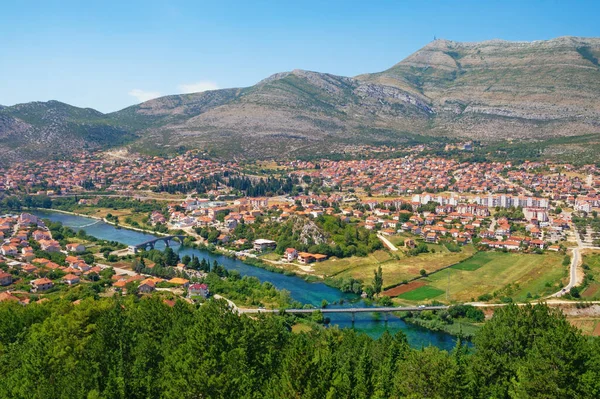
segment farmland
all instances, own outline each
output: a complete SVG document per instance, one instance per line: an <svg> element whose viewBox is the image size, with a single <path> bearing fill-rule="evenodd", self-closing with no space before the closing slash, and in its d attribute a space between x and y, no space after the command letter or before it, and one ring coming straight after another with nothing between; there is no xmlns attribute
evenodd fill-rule
<svg viewBox="0 0 600 399"><path fill-rule="evenodd" d="M503 300L524 301L531 298L542 297L559 289L559 285L566 277L566 269L562 264L563 255L552 253L540 255L513 253L489 252L479 252L470 258L454 266L431 275L423 279L427 284L399 295L398 299L402 301L415 302L426 300L445 300L446 290L450 302L463 302L476 300L481 296L489 295L488 300Z"/></svg>
<svg viewBox="0 0 600 399"><path fill-rule="evenodd" d="M354 257L342 259L331 259L314 265L314 274L324 277L334 277L338 278L351 277L368 283L372 280L374 270L378 267L382 267L384 287L390 287L419 276L422 269L429 273L433 272L468 259L476 252L472 246L465 246L461 252L451 253L441 246L434 253L427 253L416 256L411 256L383 251L377 251L365 257Z"/></svg>

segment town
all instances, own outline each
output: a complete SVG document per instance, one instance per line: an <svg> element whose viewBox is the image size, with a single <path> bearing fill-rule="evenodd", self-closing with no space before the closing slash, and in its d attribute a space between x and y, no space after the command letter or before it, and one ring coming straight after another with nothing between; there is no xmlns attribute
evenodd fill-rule
<svg viewBox="0 0 600 399"><path fill-rule="evenodd" d="M204 300L212 291L206 276L210 268L200 267L189 256L160 264L153 272L154 263L149 257L158 243L190 245L305 278L313 278L360 296L411 305L431 300L445 302L528 300L551 296L596 299L596 283L592 281L594 270L584 270L600 245L597 211L600 207L600 172L594 164L577 166L544 162L510 162L474 163L439 157L421 157L424 147L417 147L401 158L336 161L324 160L245 164L209 161L195 150L170 158L137 156L132 159L113 158L99 153L85 153L71 160L24 163L5 170L1 184L3 207L9 211L2 220L3 297L26 302L55 287L70 287L105 279L104 286L97 291L144 294L159 291L189 300ZM117 226L158 234L158 239L136 245L107 248L85 240L56 240L43 221L24 208L59 210L94 218ZM373 287L370 276L379 266L382 270L383 287ZM446 285L451 272L465 275ZM156 273L166 267L170 274ZM64 254L56 259L50 253Z"/></svg>

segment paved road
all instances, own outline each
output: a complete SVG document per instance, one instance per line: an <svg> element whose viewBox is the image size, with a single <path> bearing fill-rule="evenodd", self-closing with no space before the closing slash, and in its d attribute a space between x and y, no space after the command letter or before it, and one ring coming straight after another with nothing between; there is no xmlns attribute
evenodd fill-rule
<svg viewBox="0 0 600 399"><path fill-rule="evenodd" d="M393 244L386 238L383 236L379 234L377 234L377 236L384 244L387 247L392 251L398 251L398 248Z"/></svg>
<svg viewBox="0 0 600 399"><path fill-rule="evenodd" d="M570 270L569 274L570 278L569 282L566 287L555 293L549 296L549 298L554 297L560 297L569 293L571 288L579 285L582 281L578 281L577 269L582 262L581 251L584 249L600 250L600 247L595 247L582 241L578 233L574 227L575 231L574 233L577 241L578 246L571 249L572 251Z"/></svg>

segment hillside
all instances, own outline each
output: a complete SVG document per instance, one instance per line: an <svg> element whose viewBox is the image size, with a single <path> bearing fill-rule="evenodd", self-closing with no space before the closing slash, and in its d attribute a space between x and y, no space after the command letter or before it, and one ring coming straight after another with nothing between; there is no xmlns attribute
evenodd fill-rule
<svg viewBox="0 0 600 399"><path fill-rule="evenodd" d="M600 39L564 37L546 41L524 42L489 41L478 43L462 43L437 39L386 71L351 78L300 70L276 74L248 88L236 88L162 97L109 114L74 107L58 102L32 103L0 108L0 153L14 159L17 149L21 157L68 153L83 148L103 148L128 144L136 150L167 150L181 146L206 149L216 156L254 158L321 155L343 150L347 144L392 144L434 139L438 137L461 137L489 141L508 139L545 140L560 137L600 133Z"/></svg>
<svg viewBox="0 0 600 399"><path fill-rule="evenodd" d="M95 110L87 108L79 108L56 101L35 102L0 108L0 156L3 161L10 161L52 157L77 152L83 149L100 149L124 144L135 139L134 130L127 129L114 123L105 115Z"/></svg>
<svg viewBox="0 0 600 399"><path fill-rule="evenodd" d="M430 103L436 114L436 120L432 131L485 139L510 138L542 138L599 132L600 104L598 96L600 92L600 39L564 37L546 41L524 42L511 42L496 40L477 43L462 43L443 40L434 41L386 71L358 76L359 80L404 89Z"/></svg>

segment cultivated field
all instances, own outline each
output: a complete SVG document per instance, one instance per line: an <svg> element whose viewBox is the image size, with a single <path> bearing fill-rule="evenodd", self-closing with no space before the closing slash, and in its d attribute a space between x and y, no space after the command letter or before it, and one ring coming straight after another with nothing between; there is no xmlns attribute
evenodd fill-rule
<svg viewBox="0 0 600 399"><path fill-rule="evenodd" d="M429 273L460 262L470 257L476 252L472 246L465 246L461 252L453 253L440 246L435 246L439 249L434 253L427 253L410 257L403 254L393 253L381 250L373 253L366 257L354 257L343 259L331 259L321 263L313 264L314 274L326 277L344 277L348 276L368 282L372 279L374 270L381 265L383 274L384 287L390 287L420 275L420 270L424 269Z"/></svg>
<svg viewBox="0 0 600 399"><path fill-rule="evenodd" d="M553 253L546 253L542 255L493 252L479 252L472 257L452 267L434 274L420 281L426 281L427 285L400 294L398 298L404 301L423 301L436 300L445 301L447 289L449 301L465 302L475 300L480 296L486 294L496 294L494 300L510 297L515 301L523 301L531 298L544 296L558 290L561 281L566 278L566 267L562 266L563 255Z"/></svg>

